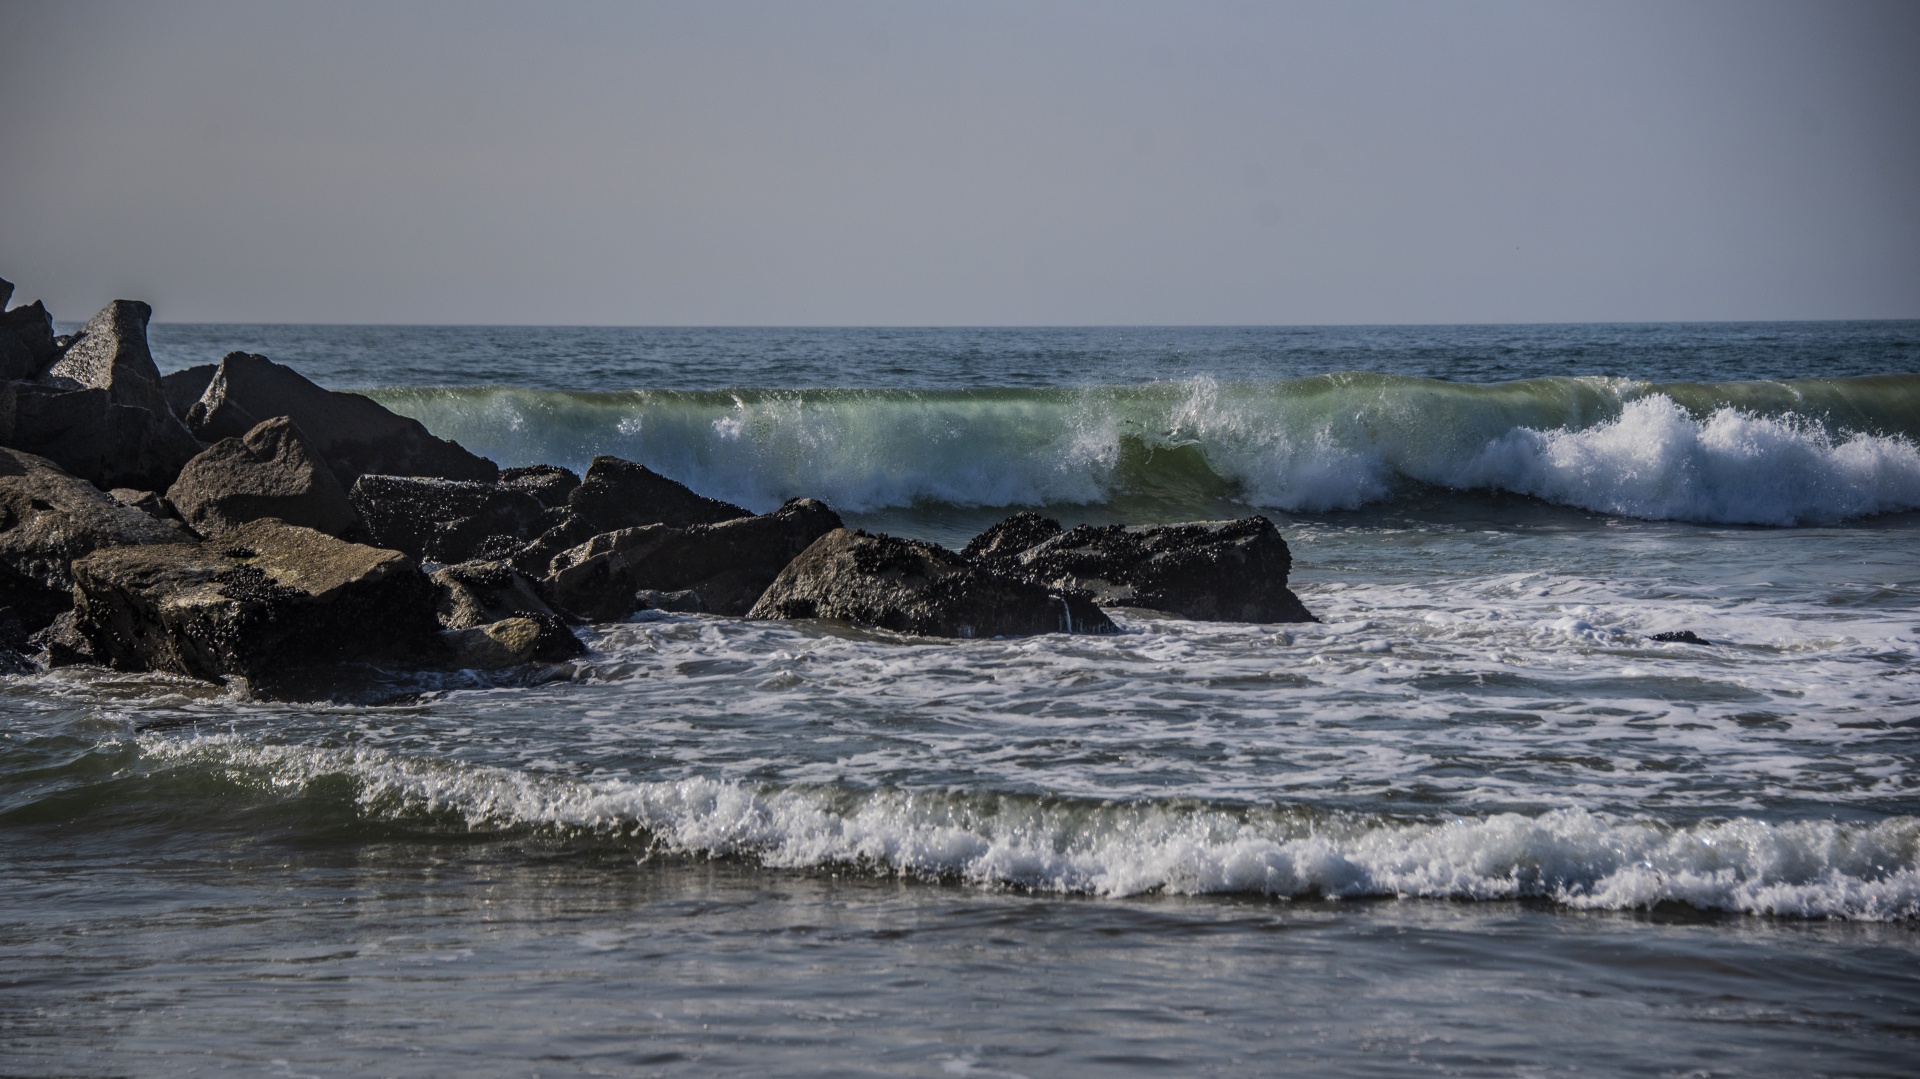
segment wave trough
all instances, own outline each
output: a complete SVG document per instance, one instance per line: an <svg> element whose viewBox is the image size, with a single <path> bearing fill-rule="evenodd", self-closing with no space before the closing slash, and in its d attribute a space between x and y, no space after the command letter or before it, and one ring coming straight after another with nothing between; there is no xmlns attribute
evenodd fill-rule
<svg viewBox="0 0 1920 1079"><path fill-rule="evenodd" d="M974 507L1107 504L1124 499L1159 501L1173 514L1222 499L1296 513L1349 509L1394 498L1411 486L1513 492L1602 513L1708 523L1786 525L1827 522L1920 508L1920 376L1735 383L1650 383L1600 378L1545 378L1482 386L1364 373L1226 384L1209 378L1121 387L959 391L849 390L581 393L493 388L380 391L383 402L506 464L549 462L579 466L598 452L634 458L702 491L764 511L788 497L812 494L854 513L930 503Z"/></svg>

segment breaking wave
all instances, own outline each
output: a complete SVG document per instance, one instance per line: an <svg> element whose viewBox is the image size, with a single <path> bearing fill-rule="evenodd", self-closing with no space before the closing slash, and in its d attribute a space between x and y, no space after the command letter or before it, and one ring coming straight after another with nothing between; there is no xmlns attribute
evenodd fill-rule
<svg viewBox="0 0 1920 1079"><path fill-rule="evenodd" d="M1206 378L1123 387L951 391L849 390L581 393L494 388L379 391L385 403L506 464L557 463L578 467L600 452L637 459L704 492L764 510L802 494L857 512L922 504L995 507L1159 500L1170 514L1220 498L1289 512L1349 509L1394 498L1412 486L1509 491L1598 512L1653 519L1771 525L1818 523L1920 508L1920 375L1768 382L1659 384L1606 378L1547 378L1483 385L1353 373L1282 381L1225 383Z"/></svg>
<svg viewBox="0 0 1920 1079"><path fill-rule="evenodd" d="M1713 911L1890 921L1920 918L1920 818L1901 816L1874 822L1725 820L1678 825L1567 808L1538 815L1507 813L1428 822L1291 809L1224 806L1187 799L1116 802L1004 794L752 785L713 779L649 782L615 778L573 779L371 750L260 745L229 734L145 741L147 759L166 767L206 768L242 784L287 793L347 789L360 815L387 820L442 816L470 829L533 828L637 838L652 847L682 854L749 857L772 867L852 866L880 873L943 878L1051 892L1125 896L1156 892L1342 898L1546 899L1577 908L1627 910L1675 902Z"/></svg>

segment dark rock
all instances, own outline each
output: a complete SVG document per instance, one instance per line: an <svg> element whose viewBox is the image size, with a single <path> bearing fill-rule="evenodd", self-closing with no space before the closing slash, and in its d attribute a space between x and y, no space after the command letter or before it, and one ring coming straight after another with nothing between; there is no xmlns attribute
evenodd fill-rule
<svg viewBox="0 0 1920 1079"><path fill-rule="evenodd" d="M1009 558L1061 533L1063 529L1059 522L1029 511L1022 511L1000 521L978 535L963 548L962 555L971 560L992 560Z"/></svg>
<svg viewBox="0 0 1920 1079"><path fill-rule="evenodd" d="M162 489L171 483L183 464L201 450L200 444L170 411L146 343L146 323L151 311L143 302L117 300L107 306L87 324L37 384L11 382L0 389L0 443L43 456L103 488L123 486Z"/></svg>
<svg viewBox="0 0 1920 1079"><path fill-rule="evenodd" d="M39 376L59 355L59 346L53 331L53 319L42 303L36 302L0 312L0 379L30 379Z"/></svg>
<svg viewBox="0 0 1920 1079"><path fill-rule="evenodd" d="M151 491L129 488L113 488L107 492L110 498L124 506L138 510L162 521L176 521L180 518L176 509L162 496Z"/></svg>
<svg viewBox="0 0 1920 1079"><path fill-rule="evenodd" d="M245 523L206 543L118 548L96 552L73 563L77 626L102 661L119 669L170 671L218 682L237 676L257 680L280 671L342 660L411 658L435 653L440 647L432 584L410 559L397 552L345 542L320 532L269 519Z"/></svg>
<svg viewBox="0 0 1920 1079"><path fill-rule="evenodd" d="M0 606L0 674L22 674L31 672L35 665L31 657L40 651L40 645L33 639L39 635L31 633L26 625L11 608Z"/></svg>
<svg viewBox="0 0 1920 1079"><path fill-rule="evenodd" d="M750 511L736 505L699 495L684 485L663 476L640 464L610 456L597 456L591 462L582 483L568 495L567 508L571 516L590 529L589 535L652 524L682 527L754 516Z"/></svg>
<svg viewBox="0 0 1920 1079"><path fill-rule="evenodd" d="M189 409L188 421L196 435L207 441L240 436L264 420L277 416L290 416L322 454L344 487L363 474L420 476L493 483L499 471L491 461L471 453L452 441L436 438L416 420L395 414L364 395L325 390L291 369L261 356L237 352L223 358L199 400Z"/></svg>
<svg viewBox="0 0 1920 1079"><path fill-rule="evenodd" d="M499 481L501 485L525 491L551 510L565 506L570 495L582 482L578 475L567 469L551 465L536 465L501 470Z"/></svg>
<svg viewBox="0 0 1920 1079"><path fill-rule="evenodd" d="M544 579L553 571L553 559L605 532L597 532L591 522L572 515L563 509L549 511L553 524L541 533L504 554L490 554L489 557L504 557L524 573L537 579Z"/></svg>
<svg viewBox="0 0 1920 1079"><path fill-rule="evenodd" d="M200 400L219 367L215 364L201 364L162 376L161 381L163 392L171 411L185 422L193 405Z"/></svg>
<svg viewBox="0 0 1920 1079"><path fill-rule="evenodd" d="M1016 524L1017 517L1001 524L1010 527L997 535L991 529L968 546L983 552L977 562L1050 589L1084 591L1102 605L1145 608L1200 620L1259 622L1298 622L1317 621L1286 586L1292 560L1286 543L1270 520L1257 516L1237 520L1149 526L1082 526L1056 534L1022 550L1012 550L1019 533L1032 534L1041 530L1031 522Z"/></svg>
<svg viewBox="0 0 1920 1079"><path fill-rule="evenodd" d="M555 616L531 581L505 562L466 562L442 568L430 575L438 591L435 609L441 625L449 629L466 629L520 615Z"/></svg>
<svg viewBox="0 0 1920 1079"><path fill-rule="evenodd" d="M1694 645L1712 646L1714 642L1700 637L1690 630L1657 632L1648 639L1658 642L1669 643L1680 643Z"/></svg>
<svg viewBox="0 0 1920 1079"><path fill-rule="evenodd" d="M527 538L541 534L552 514L534 495L515 485L369 474L356 479L348 496L364 523L368 542L402 551L417 558L450 564L502 555L517 550Z"/></svg>
<svg viewBox="0 0 1920 1079"><path fill-rule="evenodd" d="M72 604L71 562L102 548L187 542L192 538L142 512L126 506L40 457L0 448L0 603L12 609L29 632L43 627Z"/></svg>
<svg viewBox="0 0 1920 1079"><path fill-rule="evenodd" d="M640 589L635 592L635 610L657 610L678 613L701 613L704 609L700 594L690 589L671 591Z"/></svg>
<svg viewBox="0 0 1920 1079"><path fill-rule="evenodd" d="M11 380L24 380L33 378L37 373L36 365L24 346L11 334L0 328L0 379Z"/></svg>
<svg viewBox="0 0 1920 1079"><path fill-rule="evenodd" d="M549 616L513 616L486 625L447 631L442 635L453 654L452 666L462 669L496 670L536 661L558 662L586 653L584 647L560 619Z"/></svg>
<svg viewBox="0 0 1920 1079"><path fill-rule="evenodd" d="M816 540L843 525L836 512L816 499L795 499L769 514L683 527L653 524L602 534L555 557L545 584L557 607L593 621L620 619L639 609L637 593L695 592L700 610L722 615L744 615L787 565Z"/></svg>
<svg viewBox="0 0 1920 1079"><path fill-rule="evenodd" d="M4 310L10 301L15 288L13 283L0 278L0 311Z"/></svg>
<svg viewBox="0 0 1920 1079"><path fill-rule="evenodd" d="M940 546L894 537L838 529L823 536L785 568L750 611L749 618L825 618L920 635L970 638L1059 632L1108 633L1116 628L1103 612L1083 595L1057 592L994 572Z"/></svg>
<svg viewBox="0 0 1920 1079"><path fill-rule="evenodd" d="M174 481L181 466L202 448L173 416L138 407L112 404L108 390L96 388L67 389L60 386L19 382L0 382L0 444L44 457L101 488L128 487L163 490Z"/></svg>
<svg viewBox="0 0 1920 1079"><path fill-rule="evenodd" d="M586 478L568 494L566 505L553 512L551 526L509 556L516 567L534 577L546 577L552 570L555 557L605 533L656 524L678 527L712 523L754 516L742 507L703 496L636 463L602 455L592 460Z"/></svg>
<svg viewBox="0 0 1920 1079"><path fill-rule="evenodd" d="M98 662L91 644L79 630L75 611L69 610L62 613L47 626L32 635L28 643L30 650L39 656L42 663L50 669Z"/></svg>
<svg viewBox="0 0 1920 1079"><path fill-rule="evenodd" d="M359 518L335 476L295 423L284 416L263 421L242 437L222 439L188 462L165 497L189 525L208 538L254 519L272 518L341 538L357 526Z"/></svg>

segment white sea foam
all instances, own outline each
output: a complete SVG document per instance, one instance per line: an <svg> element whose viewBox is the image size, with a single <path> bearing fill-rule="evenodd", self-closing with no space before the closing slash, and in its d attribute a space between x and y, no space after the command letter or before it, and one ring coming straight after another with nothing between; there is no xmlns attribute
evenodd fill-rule
<svg viewBox="0 0 1920 1079"><path fill-rule="evenodd" d="M1489 443L1477 457L1441 481L1455 487L1494 486L1584 508L1643 518L1782 525L1835 520L1920 506L1920 449L1905 438L1854 434L1839 439L1797 417L1763 417L1724 407L1698 421L1668 397L1658 395L1629 402L1618 419L1581 430L1518 428Z"/></svg>
<svg viewBox="0 0 1920 1079"><path fill-rule="evenodd" d="M265 745L221 735L146 739L145 752L158 762L210 766L243 782L295 790L328 775L354 782L361 811L376 817L446 812L474 827L530 826L646 836L670 852L746 856L775 867L859 866L878 872L960 878L974 883L1101 895L1246 893L1286 897L1543 898L1586 909L1633 909L1668 902L1753 914L1888 920L1920 918L1920 818L1898 817L1875 822L1725 820L1678 826L1571 809L1531 816L1511 813L1423 822L1206 806L1187 801L1114 803L928 791L769 787L699 777L670 782L568 778L404 756L380 750Z"/></svg>
<svg viewBox="0 0 1920 1079"><path fill-rule="evenodd" d="M1544 379L1498 386L1473 386L1346 374L1278 383L1223 384L1207 378L1137 387L930 393L859 391L582 395L486 390L388 395L390 403L425 420L432 429L506 462L583 464L595 452L635 458L711 494L763 510L796 495L820 496L843 510L866 511L928 502L967 506L1100 503L1145 491L1161 496L1233 494L1255 504L1296 512L1351 508L1392 497L1407 481L1466 490L1502 489L1601 512L1656 519L1787 525L1920 508L1920 455L1902 407L1911 393L1905 383L1883 389L1878 432L1845 428L1834 415L1865 415L1856 404L1869 389L1755 383L1661 389L1616 379Z"/></svg>

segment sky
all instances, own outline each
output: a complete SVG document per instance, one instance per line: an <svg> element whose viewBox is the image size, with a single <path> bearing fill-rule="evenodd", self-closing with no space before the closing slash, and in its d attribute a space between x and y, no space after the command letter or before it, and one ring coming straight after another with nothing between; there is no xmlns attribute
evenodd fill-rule
<svg viewBox="0 0 1920 1079"><path fill-rule="evenodd" d="M1279 3L867 2L696 3L0 3L0 274L75 321L115 296L150 300L160 321L681 325L1312 324L1918 318L1920 299L1920 4L1908 2Z"/></svg>

